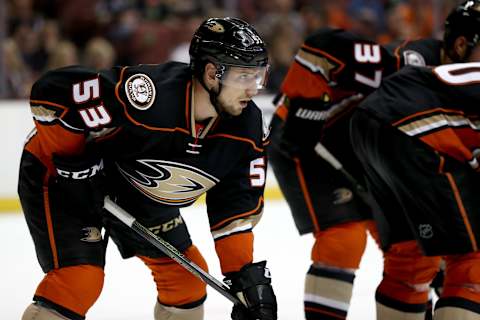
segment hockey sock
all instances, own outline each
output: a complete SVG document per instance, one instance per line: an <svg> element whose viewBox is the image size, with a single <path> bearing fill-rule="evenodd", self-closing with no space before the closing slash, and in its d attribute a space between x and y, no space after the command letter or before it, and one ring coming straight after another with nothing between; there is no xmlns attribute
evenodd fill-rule
<svg viewBox="0 0 480 320"><path fill-rule="evenodd" d="M313 320L346 319L352 292L354 279L355 275L353 271L346 270L335 268L316 266L312 265L307 274L305 284L305 292L304 299L305 315L307 320Z"/></svg>
<svg viewBox="0 0 480 320"><path fill-rule="evenodd" d="M383 279L376 291L377 311L377 319L382 320L424 320L428 305L430 287L430 283L439 269L440 257L427 257L423 255L415 241L408 241L395 244L385 253L384 264L384 274Z"/></svg>
<svg viewBox="0 0 480 320"><path fill-rule="evenodd" d="M446 265L445 279L442 294L435 306L434 319L437 320L456 319L469 320L480 320L480 252L475 252L466 254L447 256L445 257Z"/></svg>
<svg viewBox="0 0 480 320"><path fill-rule="evenodd" d="M204 308L202 304L193 308L181 308L164 306L157 301L154 310L154 319L157 320L203 320L204 316Z"/></svg>

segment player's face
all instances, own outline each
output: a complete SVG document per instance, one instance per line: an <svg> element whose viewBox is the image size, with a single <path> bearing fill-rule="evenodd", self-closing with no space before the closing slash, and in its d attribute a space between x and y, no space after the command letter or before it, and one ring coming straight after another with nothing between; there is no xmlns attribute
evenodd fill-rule
<svg viewBox="0 0 480 320"><path fill-rule="evenodd" d="M218 98L219 107L223 111L234 116L240 115L243 109L247 106L249 101L256 95L259 93L259 90L264 88L265 81L267 72L267 68L262 67L256 68L248 68L230 67L222 78L221 82L222 84L222 89Z"/></svg>

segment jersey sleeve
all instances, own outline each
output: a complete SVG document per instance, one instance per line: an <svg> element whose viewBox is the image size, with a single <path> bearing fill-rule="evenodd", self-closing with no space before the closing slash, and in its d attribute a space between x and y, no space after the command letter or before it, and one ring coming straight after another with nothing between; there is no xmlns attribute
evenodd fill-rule
<svg viewBox="0 0 480 320"><path fill-rule="evenodd" d="M266 179L267 161L265 153L265 146L268 142L268 138L262 138L262 123L258 122L258 134L256 139L242 145L242 149L238 148L238 154L242 156L238 160L233 170L213 188L207 192L207 209L212 233L215 243L216 250L220 260L221 268L224 274L237 271L246 264L253 261L253 235L252 230L261 218L264 204L264 191Z"/></svg>
<svg viewBox="0 0 480 320"><path fill-rule="evenodd" d="M426 39L412 40L406 40L396 43L392 43L386 46L387 50L396 58L396 69L398 70L405 66L434 66L442 64L441 59L441 53L443 46L442 41L431 38Z"/></svg>
<svg viewBox="0 0 480 320"><path fill-rule="evenodd" d="M30 106L35 125L36 131L32 138L26 143L26 149L37 157L47 167L52 171L53 167L52 160L53 155L64 157L75 156L81 156L86 150L87 142L91 137L90 133L99 132L112 126L113 120L113 107L109 101L108 95L114 86L111 79L91 70L80 67L68 67L48 72L33 85L30 98Z"/></svg>
<svg viewBox="0 0 480 320"><path fill-rule="evenodd" d="M297 154L305 151L310 152L323 135L323 131L348 115L364 97L380 86L383 77L395 71L395 58L384 48L378 44L359 37L352 33L340 29L322 28L308 36L296 55L282 84L281 91L281 99L278 99L276 115L284 121L283 126L282 138L283 148L291 154Z"/></svg>

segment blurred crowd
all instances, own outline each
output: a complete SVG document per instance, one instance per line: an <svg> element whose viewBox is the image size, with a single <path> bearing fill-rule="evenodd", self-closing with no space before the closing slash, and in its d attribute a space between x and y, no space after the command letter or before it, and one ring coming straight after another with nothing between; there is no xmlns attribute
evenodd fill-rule
<svg viewBox="0 0 480 320"><path fill-rule="evenodd" d="M32 84L42 73L50 69L75 64L79 64L98 69L108 68L114 65L131 65L141 63L159 63L169 60L189 62L188 45L194 31L206 16L235 16L252 23L266 40L270 50L272 66L268 84L269 92L276 92L304 36L322 26L340 27L351 30L369 39L384 43L402 39L425 37L440 37L442 32L442 22L450 9L460 2L455 0L153 0L6 0L5 15L6 32L1 40L3 62L4 98L27 98Z"/></svg>

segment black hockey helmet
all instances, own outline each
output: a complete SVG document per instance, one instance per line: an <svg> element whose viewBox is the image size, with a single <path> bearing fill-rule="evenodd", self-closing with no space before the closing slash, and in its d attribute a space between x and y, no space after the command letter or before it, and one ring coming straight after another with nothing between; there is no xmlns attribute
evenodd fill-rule
<svg viewBox="0 0 480 320"><path fill-rule="evenodd" d="M211 18L204 21L195 32L191 41L189 50L190 58L190 66L194 74L198 75L201 74L206 63L210 62L224 68L228 66L247 67L267 67L268 63L268 55L266 45L253 27L243 20L229 17L223 18Z"/></svg>
<svg viewBox="0 0 480 320"><path fill-rule="evenodd" d="M194 75L209 94L211 102L219 114L223 114L217 101L224 84L242 89L253 88L264 89L268 73L268 54L266 45L254 28L246 22L236 18L226 17L224 18L210 18L204 21L195 32L191 41L189 50L190 58L190 67ZM213 63L216 67L215 77L220 79L218 89L208 88L202 78L206 63Z"/></svg>
<svg viewBox="0 0 480 320"><path fill-rule="evenodd" d="M454 42L459 36L463 36L467 39L469 48L466 56L467 58L472 48L477 44L480 39L480 0L468 0L470 1L465 1L452 10L447 17L445 22L444 39L444 44L447 54L456 62L463 62L459 61L458 57L454 57L452 51Z"/></svg>

